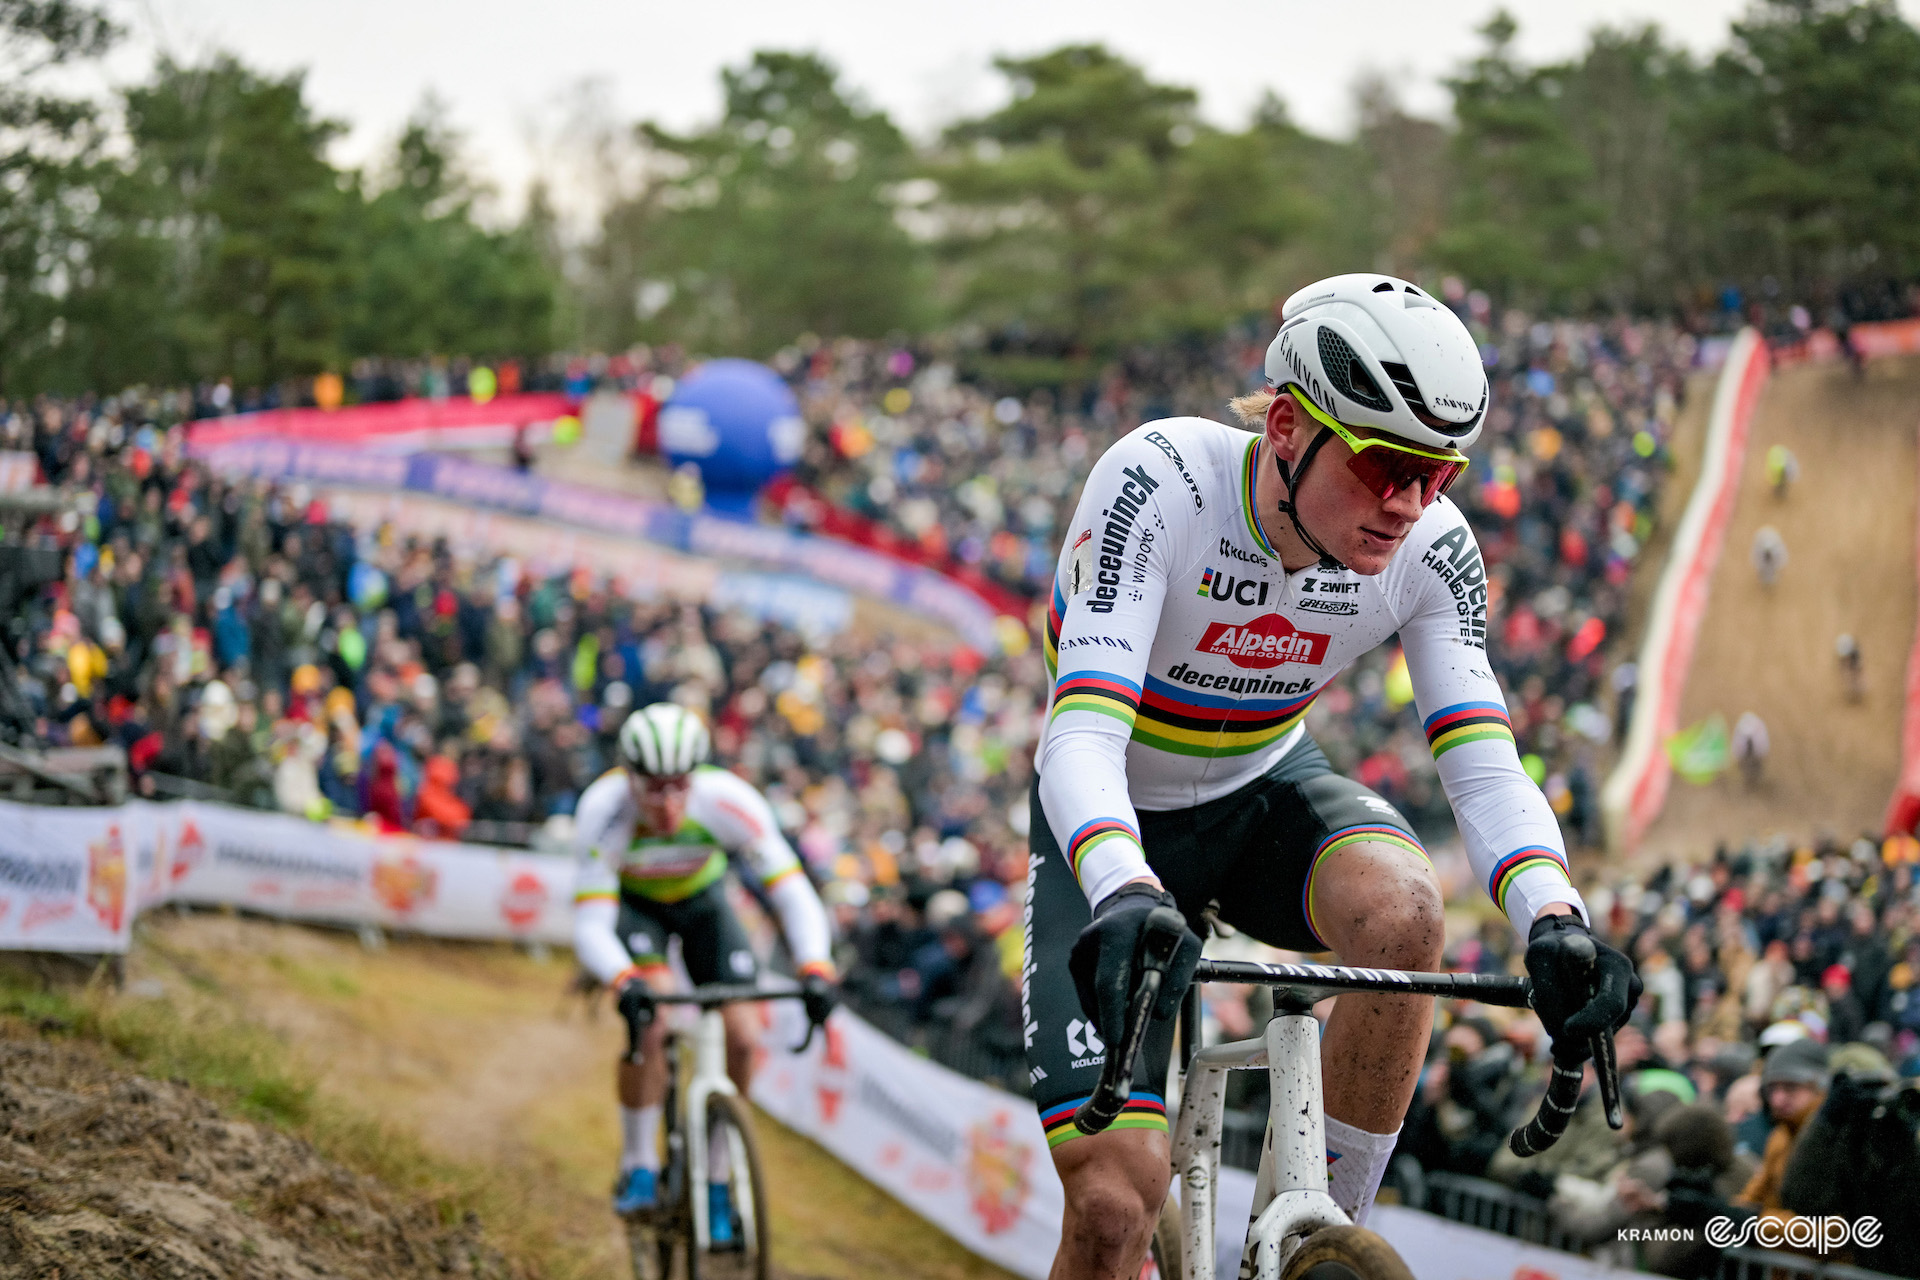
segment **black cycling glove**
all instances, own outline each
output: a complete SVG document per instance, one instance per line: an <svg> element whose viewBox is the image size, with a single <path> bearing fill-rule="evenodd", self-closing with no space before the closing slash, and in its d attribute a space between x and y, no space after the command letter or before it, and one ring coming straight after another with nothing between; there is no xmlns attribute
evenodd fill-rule
<svg viewBox="0 0 1920 1280"><path fill-rule="evenodd" d="M1628 957L1595 936L1576 914L1540 915L1530 929L1525 964L1532 981L1531 1003L1552 1041L1553 1057L1561 1065L1574 1066L1592 1056L1592 1039L1603 1031L1611 1032L1624 1025L1642 993L1643 985ZM1585 958L1585 946L1574 939L1583 939L1594 951L1590 962Z"/></svg>
<svg viewBox="0 0 1920 1280"><path fill-rule="evenodd" d="M820 974L815 973L803 976L800 981L802 1002L807 1019L812 1026L824 1026L838 1002L837 992L833 984Z"/></svg>
<svg viewBox="0 0 1920 1280"><path fill-rule="evenodd" d="M1135 958L1149 913L1162 906L1178 914L1173 895L1151 885L1137 883L1124 886L1100 902L1090 923L1079 933L1071 952L1069 966L1083 1012L1105 1042L1116 1043L1125 1025ZM1183 927L1182 937L1161 985L1152 1015L1161 1021L1173 1017L1199 963L1202 943L1193 932Z"/></svg>
<svg viewBox="0 0 1920 1280"><path fill-rule="evenodd" d="M651 990L643 978L631 977L618 985L615 991L616 1008L627 1025L628 1033L628 1060L635 1063L640 1062L640 1044L643 1031L654 1019L657 1007Z"/></svg>

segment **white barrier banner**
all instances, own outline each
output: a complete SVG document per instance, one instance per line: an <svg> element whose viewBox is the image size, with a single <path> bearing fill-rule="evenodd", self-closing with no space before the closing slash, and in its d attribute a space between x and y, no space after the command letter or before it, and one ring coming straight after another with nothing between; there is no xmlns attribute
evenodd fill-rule
<svg viewBox="0 0 1920 1280"><path fill-rule="evenodd" d="M389 835L364 835L339 825L315 823L292 816L189 803L166 807L170 828L168 900L227 905L288 918L373 924L445 937L523 939L563 944L571 939L571 901L574 869L571 860Z"/></svg>
<svg viewBox="0 0 1920 1280"><path fill-rule="evenodd" d="M761 1059L754 1078L753 1099L780 1122L814 1140L976 1254L1032 1280L1045 1278L1059 1239L1063 1194L1033 1104L920 1058L845 1010L839 1010L806 1055L789 1053L805 1032L804 1015L792 1001L770 1005Z"/></svg>
<svg viewBox="0 0 1920 1280"><path fill-rule="evenodd" d="M136 909L131 888L137 870L131 866L139 844L139 815L129 809L88 809L4 804L0 806L0 949L104 953L126 951L131 918Z"/></svg>
<svg viewBox="0 0 1920 1280"><path fill-rule="evenodd" d="M132 918L141 910L170 901L230 906L292 919L381 926L443 937L569 943L571 938L572 859L364 832L343 823L322 824L291 816L196 803L160 804L134 802L114 808L68 808L0 803L0 949L123 954L130 944Z"/></svg>

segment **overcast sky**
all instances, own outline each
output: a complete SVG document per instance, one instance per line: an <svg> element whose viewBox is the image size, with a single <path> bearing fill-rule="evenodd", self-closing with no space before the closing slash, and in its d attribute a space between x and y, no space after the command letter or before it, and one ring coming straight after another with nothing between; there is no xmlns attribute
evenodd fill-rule
<svg viewBox="0 0 1920 1280"><path fill-rule="evenodd" d="M1391 76L1411 109L1438 117L1448 109L1440 79L1480 47L1474 31L1496 7L1495 0L973 0L963 5L910 0L473 0L319 0L108 0L133 37L113 65L120 80L140 75L158 50L189 60L221 48L275 72L306 67L310 97L323 112L352 124L336 158L355 164L383 151L425 93L437 93L471 143L472 157L516 207L530 177L554 170L554 139L583 81L594 81L613 115L684 128L718 114L717 70L763 48L811 48L840 66L845 81L918 135L1005 99L1004 81L989 66L992 55L1037 53L1065 42L1103 41L1163 80L1197 87L1207 119L1240 126L1266 91L1277 91L1299 123L1321 133L1342 134L1352 127L1351 86L1369 68ZM1531 59L1570 55L1594 26L1655 22L1697 52L1717 48L1747 0L1505 0L1520 23L1522 51ZM1920 0L1899 0L1909 17L1920 14Z"/></svg>

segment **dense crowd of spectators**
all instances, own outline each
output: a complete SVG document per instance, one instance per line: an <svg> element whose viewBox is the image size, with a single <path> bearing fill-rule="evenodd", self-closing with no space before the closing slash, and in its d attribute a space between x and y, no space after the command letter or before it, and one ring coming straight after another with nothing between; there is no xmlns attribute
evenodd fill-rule
<svg viewBox="0 0 1920 1280"><path fill-rule="evenodd" d="M1626 585L1633 564L1651 534L1670 433L1702 348L1693 336L1659 323L1554 321L1492 310L1482 295L1452 289L1457 309L1481 343L1493 385L1492 407L1465 480L1455 491L1479 537L1489 577L1490 657L1506 688L1524 761L1577 842L1598 843L1599 756L1622 718L1612 711L1632 689L1632 669L1606 666L1625 621ZM899 536L1031 596L1041 596L1055 569L1061 531L1093 462L1120 435L1156 417L1194 415L1225 419L1227 399L1261 382L1267 334L1247 331L1191 352L1160 351L1120 359L1078 398L998 396L956 379L951 366L898 347L847 341L785 351L778 363L793 381L812 429L798 474L814 492L844 509L891 525ZM1382 650L1318 700L1310 726L1335 763L1398 804L1424 831L1445 832L1452 822L1395 653Z"/></svg>
<svg viewBox="0 0 1920 1280"><path fill-rule="evenodd" d="M807 636L744 612L621 596L583 572L542 580L512 561L336 521L303 490L217 476L185 458L182 418L242 406L218 384L186 392L0 405L0 448L33 452L43 477L84 496L75 512L38 519L28 535L63 548L65 573L11 620L10 650L33 734L49 744L123 744L141 795L194 794L431 835L562 841L575 796L612 761L611 736L628 709L670 697L710 716L718 755L765 790L835 913L849 1000L875 1022L951 1064L1023 1088L1017 992L1027 790L1046 685L1036 649L996 656L873 635ZM1920 845L1860 843L1849 849L1752 848L1591 895L1597 921L1639 962L1649 993L1621 1044L1633 1119L1624 1139L1595 1124L1591 1103L1554 1159L1516 1171L1497 1152L1534 1088L1543 1049L1532 1021L1461 1010L1443 1028L1404 1133L1405 1169L1499 1176L1550 1198L1567 1231L1584 1239L1751 1192L1748 1164L1773 1173L1774 1210L1790 1180L1768 1125L1810 1125L1782 1085L1827 1085L1836 1061L1878 1076L1920 1073ZM1630 669L1616 665L1627 575L1650 534L1668 438L1699 346L1663 325L1543 322L1460 297L1494 377L1493 411L1457 499L1469 510L1489 567L1489 655L1505 683L1522 754L1575 842L1595 840L1599 761L1632 693ZM1187 412L1213 416L1257 379L1262 345L1249 333L1202 351L1118 362L1083 398L992 395L908 349L847 341L791 349L779 358L812 424L801 475L814 492L1022 592L1035 594L1053 570L1059 523L1098 452L1141 420ZM1317 702L1309 726L1335 760L1440 834L1447 814L1396 654L1375 653ZM523 383L649 389L682 368L676 352L546 363ZM415 362L355 369L354 397L456 388L468 367ZM1518 966L1511 930L1492 921L1451 948L1452 963L1489 972ZM1236 1034L1259 1020L1246 992L1210 992L1209 1026Z"/></svg>
<svg viewBox="0 0 1920 1280"><path fill-rule="evenodd" d="M337 522L305 490L218 476L185 457L182 431L160 399L131 394L109 400L0 405L0 447L34 454L43 476L79 498L66 515L35 517L26 538L62 547L64 575L29 598L10 626L25 733L50 746L123 745L138 795L209 797L316 817L359 818L381 830L562 844L577 793L613 761L613 735L628 710L664 698L695 706L712 720L717 754L765 791L839 917L853 1000L908 1040L934 1038L983 1074L1012 1077L1021 1046L1007 974L1017 967L1015 893L1025 874L1026 791L1045 684L1037 650L986 660L961 647L859 635L814 639L775 623L686 601L625 599L583 573L538 580L510 561Z"/></svg>
<svg viewBox="0 0 1920 1280"><path fill-rule="evenodd" d="M1780 843L1716 852L1710 861L1665 867L1643 882L1620 882L1587 895L1597 929L1634 958L1646 989L1634 1016L1615 1041L1625 1088L1627 1128L1610 1131L1591 1080L1567 1135L1546 1154L1522 1161L1505 1150L1506 1137L1535 1107L1544 1084L1543 1046L1533 1017L1462 1005L1438 1029L1396 1157L1400 1187L1411 1194L1437 1172L1495 1179L1541 1199L1563 1240L1642 1269L1686 1277L1711 1275L1718 1259L1702 1232L1709 1217L1875 1215L1888 1227L1884 1247L1853 1251L1856 1264L1896 1274L1920 1276L1920 1242L1902 1229L1920 1195L1920 1091L1897 1083L1920 1076L1920 842L1899 838L1792 848ZM1516 943L1500 926L1456 942L1447 959L1462 969L1517 971ZM1692 1241L1634 1234L1641 1229L1692 1228Z"/></svg>
<svg viewBox="0 0 1920 1280"><path fill-rule="evenodd" d="M192 390L7 406L0 445L34 451L45 479L94 494L92 511L60 522L67 577L14 624L24 694L47 742L122 742L143 795L209 794L315 816L361 816L385 828L484 839L525 839L570 811L577 792L610 762L610 736L624 710L670 696L711 715L720 754L770 793L840 914L856 1003L905 1037L944 1040L988 1074L1017 1076L1017 1027L1005 978L1019 966L1008 891L1024 876L1025 792L1045 685L1036 651L988 659L927 644L807 639L763 621L677 602L624 600L582 574L542 582L506 562L335 523L304 492L215 476L185 459L181 420L268 403L215 383ZM1693 340L1657 325L1540 323L1513 312L1494 318L1477 296L1458 303L1484 344L1496 384L1493 413L1459 499L1469 506L1489 564L1493 659L1510 691L1521 749L1575 838L1593 835L1594 755L1608 736L1600 653L1619 623L1626 571L1643 541ZM1199 350L1166 349L1116 362L1083 397L995 395L955 377L952 366L902 347L846 341L795 346L777 356L812 425L800 475L820 494L1028 594L1053 572L1058 524L1098 453L1137 422L1177 414L1224 415L1225 400L1257 381L1263 338L1250 330ZM1451 825L1395 655L1381 651L1317 701L1309 726L1334 758L1439 836ZM600 386L661 394L686 357L668 349L489 369L498 389ZM350 399L459 392L477 368L464 361L363 362L345 380Z"/></svg>

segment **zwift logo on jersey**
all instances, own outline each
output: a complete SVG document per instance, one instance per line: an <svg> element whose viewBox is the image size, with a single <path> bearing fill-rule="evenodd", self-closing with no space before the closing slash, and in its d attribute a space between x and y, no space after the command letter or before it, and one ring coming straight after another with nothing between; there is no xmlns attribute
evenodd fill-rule
<svg viewBox="0 0 1920 1280"><path fill-rule="evenodd" d="M1270 585L1263 581L1236 578L1208 567L1204 570L1197 594L1219 601L1249 606L1266 604Z"/></svg>
<svg viewBox="0 0 1920 1280"><path fill-rule="evenodd" d="M1244 624L1210 623L1196 647L1196 651L1227 657L1236 666L1252 669L1267 669L1291 662L1317 666L1323 661L1331 638L1328 634L1297 630L1288 619L1277 613L1269 613Z"/></svg>

